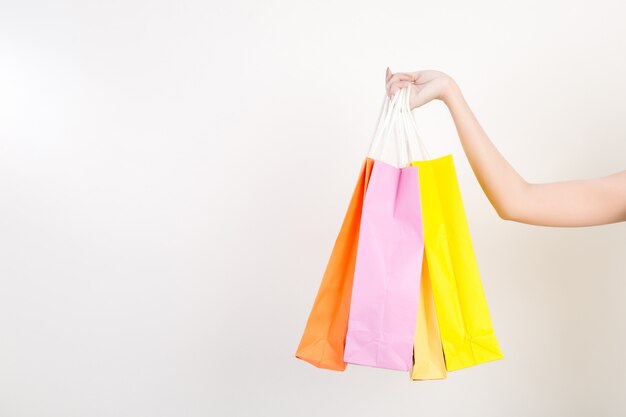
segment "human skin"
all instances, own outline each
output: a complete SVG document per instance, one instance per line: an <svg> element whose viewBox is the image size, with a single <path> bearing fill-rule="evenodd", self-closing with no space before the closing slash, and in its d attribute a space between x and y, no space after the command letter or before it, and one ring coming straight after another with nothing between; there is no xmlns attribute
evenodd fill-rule
<svg viewBox="0 0 626 417"><path fill-rule="evenodd" d="M449 110L455 125L461 144L472 169L480 185L491 204L502 219L540 226L569 227L592 226L626 221L626 170L603 177L544 183L529 183L514 169L493 144L481 126L465 99L458 84L448 75L440 71L430 70L392 73L387 67L386 80L386 90L389 97L393 97L399 89L411 84L410 105L411 109L421 106L433 100L441 100Z"/></svg>

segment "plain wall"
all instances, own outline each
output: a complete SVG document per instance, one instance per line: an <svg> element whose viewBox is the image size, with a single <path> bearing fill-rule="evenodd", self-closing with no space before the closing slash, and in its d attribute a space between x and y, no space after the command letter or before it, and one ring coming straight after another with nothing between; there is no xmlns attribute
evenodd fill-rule
<svg viewBox="0 0 626 417"><path fill-rule="evenodd" d="M463 153L451 117L440 101L415 110L422 136L432 156L453 155L493 324L505 359L450 373L445 381L410 382L406 373L350 365L344 373L318 369L293 357L374 130L384 92L385 67L398 71L440 69L455 78L480 122L500 151L529 182L545 182L603 176L626 168L626 31L623 1L388 1L189 1L0 1L0 416L148 416L552 416L625 416L626 223L586 228L545 228L501 221L480 188Z"/></svg>

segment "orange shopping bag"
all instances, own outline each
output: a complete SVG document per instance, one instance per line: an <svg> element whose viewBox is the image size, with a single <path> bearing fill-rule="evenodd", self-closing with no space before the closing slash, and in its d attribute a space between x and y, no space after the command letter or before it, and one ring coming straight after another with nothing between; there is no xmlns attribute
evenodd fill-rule
<svg viewBox="0 0 626 417"><path fill-rule="evenodd" d="M361 166L360 174L341 228L337 238L309 316L299 345L295 357L304 360L319 368L341 371L345 370L344 351L351 299L356 257L363 201L373 166L374 160L367 157Z"/></svg>

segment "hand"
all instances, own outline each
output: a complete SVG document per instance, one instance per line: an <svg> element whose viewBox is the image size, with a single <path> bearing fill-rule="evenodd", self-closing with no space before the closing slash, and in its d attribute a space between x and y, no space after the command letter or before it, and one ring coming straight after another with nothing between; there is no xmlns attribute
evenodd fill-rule
<svg viewBox="0 0 626 417"><path fill-rule="evenodd" d="M427 103L435 99L445 100L447 94L455 84L453 79L443 72L432 70L424 70L412 72L392 74L391 70L387 67L386 78L386 88L387 94L391 99L398 90L411 84L410 105L411 110Z"/></svg>

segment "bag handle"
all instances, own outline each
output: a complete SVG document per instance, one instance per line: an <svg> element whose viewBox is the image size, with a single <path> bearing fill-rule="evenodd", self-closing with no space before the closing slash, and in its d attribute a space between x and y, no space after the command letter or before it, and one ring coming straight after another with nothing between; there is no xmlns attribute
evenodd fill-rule
<svg viewBox="0 0 626 417"><path fill-rule="evenodd" d="M407 166L411 161L431 159L424 144L419 135L416 122L410 107L410 85L399 90L391 99L385 94L375 133L371 143L368 154L370 158L381 160L397 167Z"/></svg>

